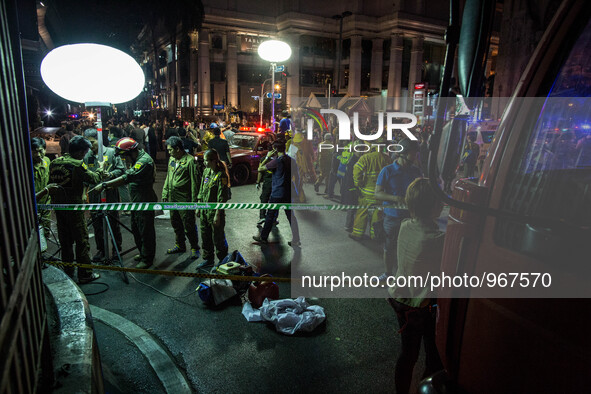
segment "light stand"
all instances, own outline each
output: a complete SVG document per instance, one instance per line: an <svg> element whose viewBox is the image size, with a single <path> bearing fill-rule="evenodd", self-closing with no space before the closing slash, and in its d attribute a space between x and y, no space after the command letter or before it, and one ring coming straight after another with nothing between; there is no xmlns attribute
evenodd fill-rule
<svg viewBox="0 0 591 394"><path fill-rule="evenodd" d="M123 267L122 258L121 259L122 254L118 248L116 239L111 225L109 216L106 211L100 211L100 220L102 220L104 261L108 263L117 263L118 267ZM85 107L97 107L97 139L99 164L102 164L104 160L103 131L102 124L102 113L101 106L109 107L111 103L101 102L89 102L85 103ZM109 250L109 239L112 242L117 258L112 260ZM107 203L106 190L103 190L100 194L100 203ZM129 280L125 271L121 271L124 283L129 284ZM112 218L118 222L118 224L131 232L128 228L114 218ZM135 247L127 251L128 252L135 249Z"/></svg>
<svg viewBox="0 0 591 394"><path fill-rule="evenodd" d="M288 60L290 57L292 52L290 47L287 43L276 40L269 40L260 44L258 48L258 53L261 58L271 63L272 96L271 97L271 130L275 133L275 77L276 63Z"/></svg>
<svg viewBox="0 0 591 394"><path fill-rule="evenodd" d="M97 107L97 130L99 163L103 163L103 138L101 106L108 106L129 101L138 96L145 86L145 77L143 71L137 62L129 55L114 48L97 44L85 43L83 44L65 45L54 49L46 55L41 64L40 73L45 84L56 94L67 100ZM122 265L121 254L118 249L108 216L105 211L101 211L103 222L103 234L105 255L109 255L108 239L112 238L120 267ZM101 202L106 201L106 192L102 191L101 196ZM129 283L127 275L123 272L124 282Z"/></svg>
<svg viewBox="0 0 591 394"><path fill-rule="evenodd" d="M275 128L275 73L276 63L272 62L271 63L271 129L274 133L276 131Z"/></svg>

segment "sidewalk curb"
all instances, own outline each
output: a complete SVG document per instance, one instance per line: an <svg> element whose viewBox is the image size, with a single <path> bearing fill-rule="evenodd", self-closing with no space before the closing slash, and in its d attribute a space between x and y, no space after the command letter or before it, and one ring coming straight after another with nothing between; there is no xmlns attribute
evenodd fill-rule
<svg viewBox="0 0 591 394"><path fill-rule="evenodd" d="M167 393L191 393L191 389L185 378L179 370L175 363L161 346L157 342L153 340L151 335L139 326L119 315L91 304L90 308L95 319L118 331L126 337L133 345L137 347L152 367Z"/></svg>
<svg viewBox="0 0 591 394"><path fill-rule="evenodd" d="M104 391L99 351L94 333L94 328L89 306L86 297L79 287L61 270L55 267L48 266L42 270L43 282L46 289L46 303L48 307L48 313L53 313L55 317L54 321L49 324L55 382L53 393L103 393Z"/></svg>

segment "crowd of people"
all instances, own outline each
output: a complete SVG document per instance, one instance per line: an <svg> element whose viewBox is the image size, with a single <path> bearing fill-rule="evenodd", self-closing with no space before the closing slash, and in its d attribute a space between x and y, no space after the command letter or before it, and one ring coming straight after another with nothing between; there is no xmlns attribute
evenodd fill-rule
<svg viewBox="0 0 591 394"><path fill-rule="evenodd" d="M176 136L182 139L185 149L193 153L207 150L210 142L216 139L215 131L219 126L214 122L206 128L204 122L186 122L176 119L150 120L146 118L134 119L129 120L125 118L112 118L103 124L104 129L103 140L103 145L113 147L118 140L127 136L138 142L140 148L146 151L155 162L157 158L157 152L166 150L164 142L171 136ZM97 125L93 119L64 121L61 128L56 133L59 138L60 157L68 152L69 140L76 135L83 135L84 131ZM223 139L232 132L230 127L225 128L220 127L220 133L216 137ZM213 141L214 146L218 141ZM228 158L224 162L229 163Z"/></svg>
<svg viewBox="0 0 591 394"><path fill-rule="evenodd" d="M280 124L272 147L260 162L257 181L261 202L280 203L305 202L303 183L310 183L318 195L349 205L363 206L348 212L344 224L350 238L358 242L367 236L384 242L382 282L390 275L411 274L426 266L414 264L428 252L428 262L436 268L442 252L442 236L435 221L442 210L423 176L426 170L422 152L427 140L417 131L418 142L398 133L394 142L403 148L395 154L379 148L366 151L354 148L365 142L355 139L339 145L336 129L321 135L316 130L315 141L308 141L302 133L294 131L288 116ZM191 123L187 128L176 122L169 123L167 128L157 123L129 121L122 124L108 123L103 138L102 158L98 157L99 134L95 128L89 127L79 133L68 124L61 144L64 154L50 162L44 155L45 141L39 138L31 139L38 203L145 202L228 202L231 197L231 158L228 141L216 123L206 130L196 130ZM196 268L207 268L224 259L229 253L225 233L225 214L223 210L172 210L170 216L176 242L165 253L170 254L186 253L188 240L191 259L204 259ZM93 212L91 216L95 237L97 253L91 260L87 225L83 211L55 211L62 260L88 264L105 258L103 218L108 218L114 253L121 253L122 239L117 211ZM433 321L431 310L433 303L428 294L401 295L391 288L391 303L397 314L401 326L403 347L396 372L402 393L411 373L422 337L431 342ZM137 268L151 268L156 254L155 211L131 211L131 228L138 253L134 258ZM278 218L279 210L260 210L259 233L253 237L256 244L269 243L269 235ZM166 148L167 172L161 196L154 191L156 151ZM298 222L292 211L286 208L285 213L291 226L292 238L288 245L296 248L301 246ZM98 278L99 274L86 269L78 269L78 282L85 283ZM48 211L41 211L40 224L47 229L49 225ZM429 367L438 364L429 341ZM202 166L195 155L200 151L204 151ZM408 209L397 208L398 204L407 203ZM66 273L73 276L74 268L66 268ZM336 184L340 185L340 199L336 192ZM400 239L406 239L402 250Z"/></svg>

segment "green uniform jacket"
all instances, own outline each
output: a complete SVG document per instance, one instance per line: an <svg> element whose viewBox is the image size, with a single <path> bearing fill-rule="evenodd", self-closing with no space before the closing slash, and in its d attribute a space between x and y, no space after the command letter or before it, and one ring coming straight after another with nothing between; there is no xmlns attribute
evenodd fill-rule
<svg viewBox="0 0 591 394"><path fill-rule="evenodd" d="M201 180L201 176L197 162L192 155L186 154L183 157L177 160L171 157L169 161L167 175L165 180L162 194L162 198L172 202L192 202L196 201L199 193L199 187Z"/></svg>
<svg viewBox="0 0 591 394"><path fill-rule="evenodd" d="M323 174L328 174L331 169L333 157L334 151L335 153L335 148L328 148L324 145L323 149L318 149L317 163L320 170ZM322 144L328 145L329 143L323 141L319 146Z"/></svg>
<svg viewBox="0 0 591 394"><path fill-rule="evenodd" d="M37 193L47 186L49 182L49 175L50 161L48 157L43 157L42 162L38 164L35 164L33 168L34 172L34 181L35 189L36 193ZM49 192L38 201L39 204L49 204L50 198Z"/></svg>
<svg viewBox="0 0 591 394"><path fill-rule="evenodd" d="M207 167L203 174L201 185L197 201L202 202L227 202L230 197L229 179L223 171L216 172Z"/></svg>
<svg viewBox="0 0 591 394"><path fill-rule="evenodd" d="M101 178L101 174L90 171L82 160L76 160L67 153L65 155L57 158L51 162L49 172L49 182L56 183L63 188L51 194L53 203L70 203L79 204L83 202L84 183L93 184L100 182Z"/></svg>
<svg viewBox="0 0 591 394"><path fill-rule="evenodd" d="M108 147L103 147L103 159L106 163L104 168L109 176L108 179L113 179L122 175L125 171L125 167L120 157L115 154L115 149ZM99 163L98 153L96 156L90 149L83 161L87 166L90 171L94 172L98 171ZM107 202L117 202L119 201L117 189L109 189L107 192ZM100 202L100 193L89 193L89 201L92 203L96 203ZM96 185L90 184L91 188Z"/></svg>
<svg viewBox="0 0 591 394"><path fill-rule="evenodd" d="M265 185L269 186L272 184L272 180L273 172L269 170L267 170L262 173L261 182ZM263 156L260 161L259 165L259 167L266 158L267 157Z"/></svg>
<svg viewBox="0 0 591 394"><path fill-rule="evenodd" d="M155 181L155 167L153 159L143 150L139 150L139 154L137 160L123 175L125 182L129 184L129 190L132 202L157 202L157 197L153 189L153 185Z"/></svg>

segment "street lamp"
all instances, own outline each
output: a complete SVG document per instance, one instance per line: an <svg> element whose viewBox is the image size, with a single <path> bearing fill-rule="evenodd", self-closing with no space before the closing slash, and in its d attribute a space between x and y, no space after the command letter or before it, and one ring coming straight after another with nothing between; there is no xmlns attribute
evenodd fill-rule
<svg viewBox="0 0 591 394"><path fill-rule="evenodd" d="M352 12L348 11L344 11L339 15L334 15L332 18L340 21L339 36L339 40L337 50L337 78L336 93L338 96L340 89L341 66L342 50L342 43L343 23L343 19L348 16L352 15Z"/></svg>
<svg viewBox="0 0 591 394"><path fill-rule="evenodd" d="M276 84L274 79L275 73L276 63L288 60L291 56L292 52L290 46L285 42L277 40L269 40L260 44L258 48L258 53L261 58L271 63L271 77L272 82L271 85L272 87ZM275 132L275 119L274 115L275 111L275 93L273 87L271 97L272 101L271 130Z"/></svg>
<svg viewBox="0 0 591 394"><path fill-rule="evenodd" d="M83 103L87 106L97 106L98 161L103 162L103 147L101 106L108 106L129 101L138 96L143 89L145 82L144 74L138 63L129 55L117 49L103 45L87 43L62 46L54 49L46 55L41 64L40 70L43 81L52 91L66 100ZM108 255L108 225L104 225L105 255Z"/></svg>

